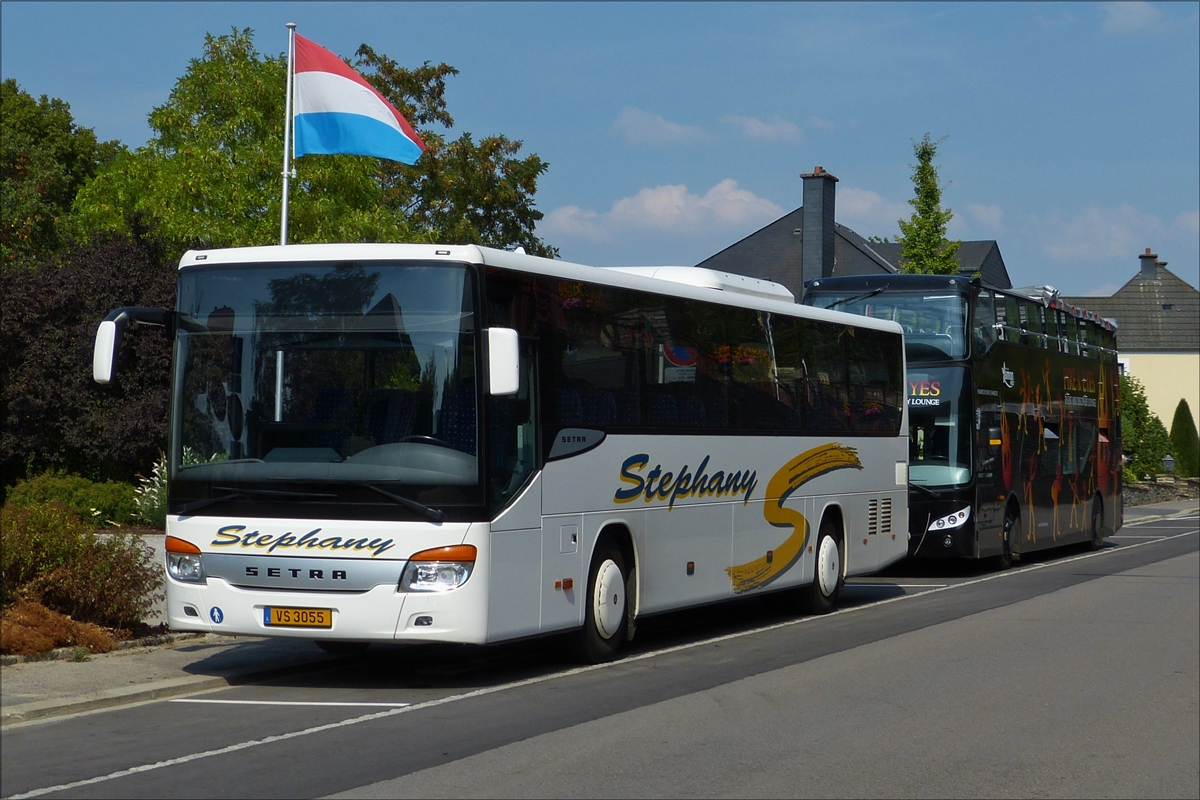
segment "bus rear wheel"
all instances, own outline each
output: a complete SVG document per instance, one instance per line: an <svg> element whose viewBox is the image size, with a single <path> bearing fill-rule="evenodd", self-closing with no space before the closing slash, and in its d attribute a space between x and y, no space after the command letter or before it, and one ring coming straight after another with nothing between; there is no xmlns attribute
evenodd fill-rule
<svg viewBox="0 0 1200 800"><path fill-rule="evenodd" d="M1099 495L1093 498L1091 505L1090 526L1088 548L1093 551L1101 549L1103 545L1103 537L1102 533L1103 523L1103 510L1102 501Z"/></svg>
<svg viewBox="0 0 1200 800"><path fill-rule="evenodd" d="M575 650L580 659L587 663L595 664L610 661L616 656L626 631L628 620L628 606L626 595L626 583L627 571L623 555L611 542L602 542L597 548L590 567L587 588L584 626L577 636Z"/></svg>
<svg viewBox="0 0 1200 800"><path fill-rule="evenodd" d="M812 614L825 614L833 610L836 606L844 584L841 553L837 526L828 518L823 520L820 527L815 551L816 561L813 583L801 590L802 610Z"/></svg>

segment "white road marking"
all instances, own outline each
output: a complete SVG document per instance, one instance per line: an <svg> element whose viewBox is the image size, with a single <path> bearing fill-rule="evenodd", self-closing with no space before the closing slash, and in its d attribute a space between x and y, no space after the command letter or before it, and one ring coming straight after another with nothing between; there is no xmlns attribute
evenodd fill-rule
<svg viewBox="0 0 1200 800"><path fill-rule="evenodd" d="M1160 539L1168 534L1146 535L1124 534L1117 534L1105 538L1112 539L1122 538L1137 539Z"/></svg>
<svg viewBox="0 0 1200 800"><path fill-rule="evenodd" d="M117 771L101 776L37 789L11 796L11 800L20 800L95 784L278 742L373 721L402 714L604 669L784 628L829 619L840 615L858 613L863 610L990 581L1003 579L1028 572L1138 548L1187 536L1197 535L1200 531L1188 531L1183 533L1084 554L1050 562L1043 562L909 595L903 595L832 612L826 615L805 617L640 654L609 663L581 667L388 710L283 734L275 735Z"/></svg>
<svg viewBox="0 0 1200 800"><path fill-rule="evenodd" d="M941 588L949 585L947 584L903 584L881 583L864 583L855 581L844 585L847 587L861 587L884 588L918 588L922 589L933 588Z"/></svg>
<svg viewBox="0 0 1200 800"><path fill-rule="evenodd" d="M412 704L406 703L372 702L344 702L322 701L277 701L255 700L235 700L188 698L171 699L167 702L182 703L216 704L239 705L295 706L348 707L406 707Z"/></svg>

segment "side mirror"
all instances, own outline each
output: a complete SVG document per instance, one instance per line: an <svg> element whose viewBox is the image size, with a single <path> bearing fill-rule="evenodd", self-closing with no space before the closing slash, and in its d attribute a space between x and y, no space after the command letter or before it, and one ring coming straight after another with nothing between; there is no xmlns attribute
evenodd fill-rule
<svg viewBox="0 0 1200 800"><path fill-rule="evenodd" d="M93 377L95 382L102 384L108 384L113 380L116 361L123 332L124 325L118 328L116 321L106 320L102 321L96 334L93 357Z"/></svg>
<svg viewBox="0 0 1200 800"><path fill-rule="evenodd" d="M120 349L124 331L130 322L160 326L169 328L172 321L172 312L166 310L146 307L124 307L113 311L101 323L96 335L93 357L93 378L97 383L106 384L111 383L115 376L115 368Z"/></svg>
<svg viewBox="0 0 1200 800"><path fill-rule="evenodd" d="M519 340L517 331L509 328L488 328L487 333L488 365L488 386L490 395L511 395L518 392L520 375L519 352Z"/></svg>

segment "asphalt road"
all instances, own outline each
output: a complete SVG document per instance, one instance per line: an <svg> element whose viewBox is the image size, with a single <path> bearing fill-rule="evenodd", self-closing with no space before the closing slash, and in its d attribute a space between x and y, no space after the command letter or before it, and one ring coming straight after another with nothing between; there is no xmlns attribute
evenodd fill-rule
<svg viewBox="0 0 1200 800"><path fill-rule="evenodd" d="M579 669L560 659L554 640L483 649L443 647L381 649L319 673L7 729L2 736L0 792L3 796L122 797L344 797L841 796L981 796L1198 797L1200 791L1200 532L1195 517L1127 527L1098 554L1066 549L999 574L976 568L910 565L848 587L842 612L823 617L787 617L748 600L646 620L625 659L610 665Z"/></svg>

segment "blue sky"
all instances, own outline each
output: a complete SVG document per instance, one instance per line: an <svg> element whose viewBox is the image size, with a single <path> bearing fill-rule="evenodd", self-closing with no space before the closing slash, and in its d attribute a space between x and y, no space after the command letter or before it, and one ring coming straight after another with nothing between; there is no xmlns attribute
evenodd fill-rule
<svg viewBox="0 0 1200 800"><path fill-rule="evenodd" d="M597 264L695 264L801 204L800 174L820 165L838 177L837 220L864 235L893 235L910 212L912 143L927 132L943 141L938 160L954 238L997 240L1015 284L1051 283L1067 294L1109 294L1133 276L1146 246L1195 287L1200 279L1200 3L882 3L660 3L46 3L5 1L0 6L0 73L31 93L67 100L78 123L137 147L152 135L145 119L201 50L204 34L251 27L261 53L283 53L289 20L307 37L346 57L362 42L408 66L445 61L462 72L450 81L447 100L460 132L507 134L550 163L536 198L545 215L538 232L569 260Z"/></svg>

